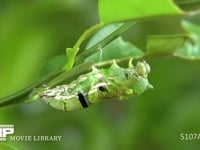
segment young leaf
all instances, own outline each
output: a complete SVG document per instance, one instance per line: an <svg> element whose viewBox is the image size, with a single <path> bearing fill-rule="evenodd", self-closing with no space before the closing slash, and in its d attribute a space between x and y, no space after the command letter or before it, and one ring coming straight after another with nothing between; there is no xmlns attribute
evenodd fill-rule
<svg viewBox="0 0 200 150"><path fill-rule="evenodd" d="M182 35L159 35L149 36L147 42L147 51L146 55L151 56L163 56L170 55L176 51L178 49L184 46L186 40L188 40L190 38L189 35L184 34Z"/></svg>
<svg viewBox="0 0 200 150"><path fill-rule="evenodd" d="M193 24L189 22L185 21L183 22L182 23L182 24L185 29L189 34L192 40L186 41L184 47L181 48L174 53L175 56L182 58L189 59L193 60L196 59L200 60L200 25Z"/></svg>
<svg viewBox="0 0 200 150"><path fill-rule="evenodd" d="M185 29L187 33L182 35L167 35L151 36L148 38L147 47L147 56L158 55L160 56L173 55L180 58L193 60L196 59L200 60L200 26L198 25L193 24L189 22L184 21L182 24Z"/></svg>

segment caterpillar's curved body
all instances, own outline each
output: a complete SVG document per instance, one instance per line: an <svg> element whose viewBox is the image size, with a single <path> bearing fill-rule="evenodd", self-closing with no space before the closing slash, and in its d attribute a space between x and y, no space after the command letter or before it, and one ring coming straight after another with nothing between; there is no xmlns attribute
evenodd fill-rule
<svg viewBox="0 0 200 150"><path fill-rule="evenodd" d="M51 89L47 88L46 90L39 94L40 98L48 104L54 108L65 111L69 111L74 110L80 108L85 108L93 104L101 101L107 99L115 98L120 99L125 99L130 96L135 95L139 95L147 89L152 87L148 81L147 77L149 72L150 72L150 68L148 64L144 61L138 61L137 65L135 66L132 65L132 60L129 60L129 68L123 68L119 66L114 62L109 68L103 69L98 69L94 67L91 72L79 76L78 79L66 85L61 85Z"/></svg>

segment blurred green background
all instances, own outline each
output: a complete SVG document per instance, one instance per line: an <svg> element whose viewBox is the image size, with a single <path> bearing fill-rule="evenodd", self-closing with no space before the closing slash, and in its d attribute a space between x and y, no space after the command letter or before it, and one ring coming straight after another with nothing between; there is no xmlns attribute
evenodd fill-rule
<svg viewBox="0 0 200 150"><path fill-rule="evenodd" d="M15 105L0 109L0 124L15 124L15 135L58 135L63 136L62 142L9 142L7 143L19 149L42 149L99 150L106 149L113 150L124 149L155 150L172 149L195 150L200 148L200 140L184 141L180 140L180 133L200 133L200 61L189 61L172 58L148 59L152 71L149 77L150 81L154 85L154 90L149 90L140 96L131 98L125 101L110 101L101 103L88 108L71 112L62 112L51 108L42 101L37 101L32 103ZM11 1L1 0L0 5L0 97L6 96L29 85L36 80L41 69L49 59L57 55L65 53L65 48L72 46L84 30L98 22L97 4L97 0L65 0L49 1L29 0ZM126 39L132 41L141 48L145 49L146 36L151 34L168 33L182 33L181 27L176 26L180 19L176 17L168 17L155 20L150 20L139 23L132 29L125 34ZM199 24L200 16L194 16L189 19Z"/></svg>

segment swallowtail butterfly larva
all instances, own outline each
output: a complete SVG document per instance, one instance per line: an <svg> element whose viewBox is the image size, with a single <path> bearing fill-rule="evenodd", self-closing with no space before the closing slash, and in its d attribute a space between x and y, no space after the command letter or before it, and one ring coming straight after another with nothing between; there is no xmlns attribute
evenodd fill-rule
<svg viewBox="0 0 200 150"><path fill-rule="evenodd" d="M115 98L116 99L122 100L134 95L139 95L147 89L152 87L147 78L150 71L150 67L143 59L137 62L136 67L132 63L132 59L130 59L129 64L127 68L123 68L117 65L117 64L114 60L113 63L109 68L104 68L98 69L95 67L93 67L91 72L84 74L80 75L77 80L72 81L71 83L57 86L54 88L50 88L46 87L41 93L38 93L40 98L46 102L50 106L59 110L65 111L69 111L74 110L80 108L84 108L88 107L93 104L97 103L101 101Z"/></svg>

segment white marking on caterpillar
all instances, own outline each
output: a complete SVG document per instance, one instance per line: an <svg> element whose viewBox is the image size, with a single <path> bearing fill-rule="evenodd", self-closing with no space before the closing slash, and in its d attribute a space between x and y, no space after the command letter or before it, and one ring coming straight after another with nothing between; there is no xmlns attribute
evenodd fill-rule
<svg viewBox="0 0 200 150"><path fill-rule="evenodd" d="M88 79L86 78L88 77L81 77L79 81L82 82Z"/></svg>
<svg viewBox="0 0 200 150"><path fill-rule="evenodd" d="M69 86L70 89L71 87L71 89L75 87L76 85L77 84L73 83Z"/></svg>
<svg viewBox="0 0 200 150"><path fill-rule="evenodd" d="M54 98L57 100L67 100L73 98L78 96L76 95L72 95L66 96L60 95L56 95Z"/></svg>
<svg viewBox="0 0 200 150"><path fill-rule="evenodd" d="M103 75L99 73L94 75L96 76L95 77L99 79L103 77Z"/></svg>
<svg viewBox="0 0 200 150"><path fill-rule="evenodd" d="M92 94L98 91L98 88L102 86L103 87L110 85L109 84L105 82L100 82L102 83L99 83L93 86L93 87L89 92L88 94Z"/></svg>
<svg viewBox="0 0 200 150"><path fill-rule="evenodd" d="M100 71L94 66L92 66L92 72L96 73Z"/></svg>
<svg viewBox="0 0 200 150"><path fill-rule="evenodd" d="M68 88L66 85L62 85L60 86L56 86L56 87L52 89L48 89L48 90L40 94L41 97L45 96L50 97L54 97L61 94L65 92Z"/></svg>
<svg viewBox="0 0 200 150"><path fill-rule="evenodd" d="M105 82L100 82L102 83L97 83L97 84L93 86L93 88L97 88L101 86L107 86L109 84Z"/></svg>

